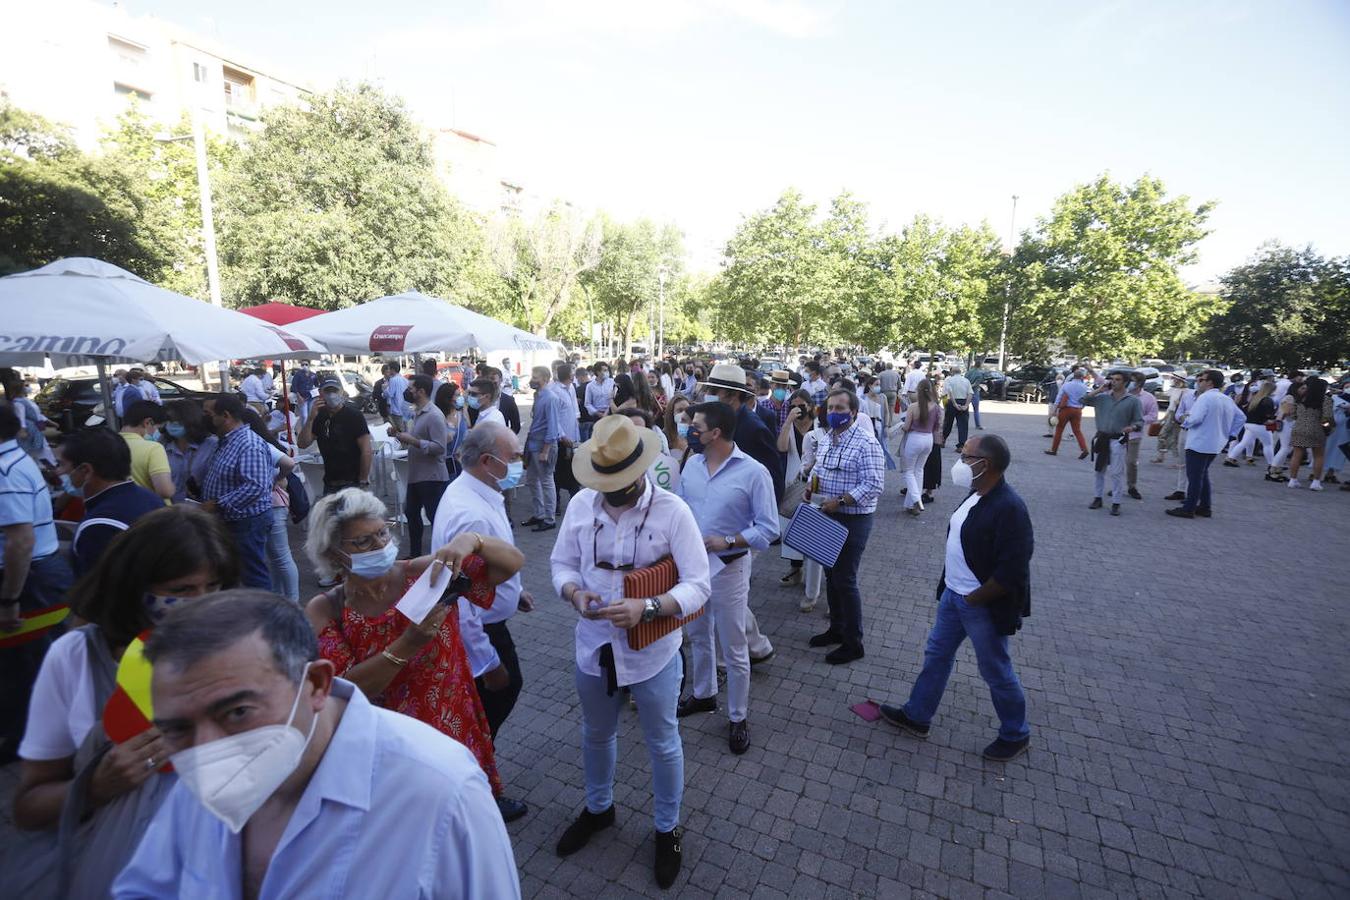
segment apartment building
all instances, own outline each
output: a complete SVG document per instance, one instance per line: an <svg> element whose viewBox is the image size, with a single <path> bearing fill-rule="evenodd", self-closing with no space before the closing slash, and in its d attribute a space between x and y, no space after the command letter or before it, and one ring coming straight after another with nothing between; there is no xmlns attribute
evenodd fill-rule
<svg viewBox="0 0 1350 900"><path fill-rule="evenodd" d="M9 7L0 33L0 92L20 107L71 127L77 143L86 150L96 146L102 129L116 118L131 96L137 96L144 111L167 126L176 125L184 113L195 112L209 130L221 135L241 135L257 127L259 111L271 105L301 101L311 88L267 63L220 46L215 41L149 15L136 15L119 6L85 0L42 0Z"/></svg>

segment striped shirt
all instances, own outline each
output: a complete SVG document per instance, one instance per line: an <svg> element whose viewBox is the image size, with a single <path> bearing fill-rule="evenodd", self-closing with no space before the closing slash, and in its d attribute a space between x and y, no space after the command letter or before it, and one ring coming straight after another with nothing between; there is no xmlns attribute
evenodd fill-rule
<svg viewBox="0 0 1350 900"><path fill-rule="evenodd" d="M833 498L848 494L855 503L841 505L839 511L845 514L867 514L875 512L884 486L885 461L881 446L873 432L871 420L860 414L851 426L842 432L830 432L828 439L817 450L817 461L812 473L820 478L819 493L824 498Z"/></svg>
<svg viewBox="0 0 1350 900"><path fill-rule="evenodd" d="M58 544L49 491L37 465L15 440L0 442L0 528L13 525L32 524L34 531L35 543L31 558L38 559L57 552ZM5 545L5 534L0 530L0 568L3 568L3 556Z"/></svg>
<svg viewBox="0 0 1350 900"><path fill-rule="evenodd" d="M204 500L214 500L222 517L230 522L270 513L272 485L276 468L267 444L247 426L240 426L222 438L203 485Z"/></svg>

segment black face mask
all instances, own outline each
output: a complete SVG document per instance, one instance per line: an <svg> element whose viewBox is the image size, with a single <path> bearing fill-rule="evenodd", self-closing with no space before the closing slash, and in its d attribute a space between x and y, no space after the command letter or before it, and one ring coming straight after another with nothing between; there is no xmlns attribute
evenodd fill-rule
<svg viewBox="0 0 1350 900"><path fill-rule="evenodd" d="M406 403L415 404L417 400L416 393L410 388L404 391L402 396Z"/></svg>
<svg viewBox="0 0 1350 900"><path fill-rule="evenodd" d="M623 489L615 491L608 491L603 493L605 501L612 507L621 507L629 505L639 499L643 491L643 478Z"/></svg>

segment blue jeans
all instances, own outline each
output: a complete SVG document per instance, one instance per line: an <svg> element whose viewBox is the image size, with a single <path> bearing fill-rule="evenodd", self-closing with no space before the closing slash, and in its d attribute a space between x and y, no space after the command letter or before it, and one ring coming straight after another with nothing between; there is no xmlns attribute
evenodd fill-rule
<svg viewBox="0 0 1350 900"><path fill-rule="evenodd" d="M298 569L292 555L289 543L288 521L290 510L286 507L273 507L272 512L272 523L267 535L267 549L272 591L294 602L299 603L299 582Z"/></svg>
<svg viewBox="0 0 1350 900"><path fill-rule="evenodd" d="M999 738L1009 741L1019 741L1029 737L1025 696L1009 655L1009 636L998 634L987 608L968 605L963 596L946 589L940 599L934 623L926 644L923 668L903 709L906 716L921 725L929 725L939 705L954 664L955 654L966 637L970 638L980 673L989 687L994 706L1000 720Z"/></svg>
<svg viewBox="0 0 1350 900"><path fill-rule="evenodd" d="M862 648L862 626L861 597L857 583L857 573L873 524L873 514L841 514L830 516L845 526L849 533L834 567L825 570L830 629L842 637L844 645L851 649Z"/></svg>
<svg viewBox="0 0 1350 900"><path fill-rule="evenodd" d="M683 751L676 718L676 709L683 671L682 658L677 652L660 672L648 680L628 686L637 704L638 716L652 765L655 827L658 831L669 832L678 825L684 782ZM575 682L582 709L582 747L587 809L593 813L603 812L612 805L617 749L617 726L620 709L625 703L623 691L607 696L604 677L584 674L578 669L575 674Z"/></svg>
<svg viewBox="0 0 1350 900"><path fill-rule="evenodd" d="M268 536L274 524L271 509L258 515L236 520L225 520L225 526L234 539L239 557L241 586L272 591L272 580L268 565Z"/></svg>
<svg viewBox="0 0 1350 900"><path fill-rule="evenodd" d="M980 396L980 390L978 385L975 385L972 393L971 402L971 406L974 424L977 429L982 428L979 412Z"/></svg>
<svg viewBox="0 0 1350 900"><path fill-rule="evenodd" d="M1187 449L1185 453L1185 460L1187 483L1187 495L1182 505L1184 509L1192 512L1197 508L1209 510L1211 506L1211 488L1209 474L1209 468L1217 454L1200 452Z"/></svg>

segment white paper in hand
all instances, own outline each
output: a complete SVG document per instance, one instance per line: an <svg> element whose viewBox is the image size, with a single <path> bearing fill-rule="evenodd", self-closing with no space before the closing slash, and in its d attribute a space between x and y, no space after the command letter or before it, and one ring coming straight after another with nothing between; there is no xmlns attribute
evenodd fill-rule
<svg viewBox="0 0 1350 900"><path fill-rule="evenodd" d="M434 565L428 565L421 575L409 588L394 607L415 624L422 622L442 595L449 582L450 575L448 570ZM431 574L434 569L438 569L440 573L435 586L431 585Z"/></svg>

